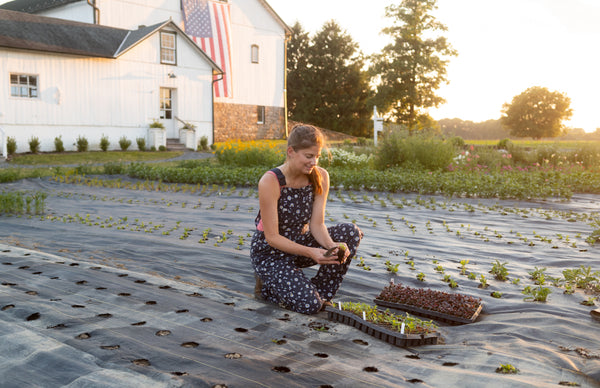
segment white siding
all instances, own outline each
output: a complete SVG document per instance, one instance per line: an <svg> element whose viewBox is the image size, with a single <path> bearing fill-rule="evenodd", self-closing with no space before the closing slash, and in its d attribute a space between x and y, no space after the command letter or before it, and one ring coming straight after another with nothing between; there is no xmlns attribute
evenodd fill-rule
<svg viewBox="0 0 600 388"><path fill-rule="evenodd" d="M284 71L285 66L284 59L285 30L258 0L230 0L231 6L232 40L232 68L233 98L216 98L215 101L239 104L283 107ZM102 25L135 30L140 25L152 25L172 18L173 22L183 29L182 15L179 0L96 0L101 14L100 19ZM250 62L250 48L253 43L259 46L260 60L257 65Z"/></svg>
<svg viewBox="0 0 600 388"><path fill-rule="evenodd" d="M117 59L101 59L13 50L0 50L0 83L7 86L0 95L0 126L11 136L16 137L19 152L28 152L28 142L31 136L37 136L42 141L42 151L52 151L54 147L54 137L61 135L66 149L72 150L77 136L86 136L92 149L97 149L102 134L109 136L112 148L118 148L118 139L124 135L132 141L134 150L136 137L147 137L147 125L159 117L159 87L176 88L178 97L175 115L196 125L198 137L207 136L212 143L212 69L184 39L178 38L178 66L161 65L159 58L159 34L157 33ZM39 75L39 99L10 98L9 77L10 72ZM170 72L175 74L176 78L167 77Z"/></svg>

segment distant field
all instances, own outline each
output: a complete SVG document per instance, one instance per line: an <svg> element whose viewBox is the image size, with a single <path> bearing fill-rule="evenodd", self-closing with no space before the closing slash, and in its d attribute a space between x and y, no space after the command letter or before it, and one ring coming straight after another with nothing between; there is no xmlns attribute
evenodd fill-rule
<svg viewBox="0 0 600 388"><path fill-rule="evenodd" d="M600 141L596 140L583 141L569 140L511 140L512 143L518 146L529 147L550 146L555 145L561 148L570 148L575 149L584 146L600 146ZM465 143L475 145L483 145L494 146L498 144L498 140L469 140L465 139Z"/></svg>

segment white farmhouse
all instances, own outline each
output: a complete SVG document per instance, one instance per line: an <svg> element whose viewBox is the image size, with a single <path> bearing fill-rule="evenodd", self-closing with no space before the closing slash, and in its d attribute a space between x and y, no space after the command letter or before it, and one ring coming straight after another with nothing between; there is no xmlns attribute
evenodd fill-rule
<svg viewBox="0 0 600 388"><path fill-rule="evenodd" d="M291 31L267 3L260 0L15 0L0 5L0 139L5 144L7 135L16 139L19 153L29 151L28 141L34 136L40 139L42 151L54 151L54 139L60 135L67 150L73 150L78 137L86 137L92 149L98 149L101 136L108 136L112 149L119 149L118 140L123 137L130 139L145 138L148 146L166 145L166 139L178 139L189 148L196 148L201 137L206 137L209 143L231 139L284 138L287 127L285 85L285 45ZM149 128L153 122L163 123L165 131ZM182 130L186 122L196 130Z"/></svg>

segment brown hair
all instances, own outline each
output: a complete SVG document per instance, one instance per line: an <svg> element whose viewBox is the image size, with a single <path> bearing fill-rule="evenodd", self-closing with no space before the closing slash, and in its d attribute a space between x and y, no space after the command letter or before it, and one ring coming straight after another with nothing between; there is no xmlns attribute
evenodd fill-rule
<svg viewBox="0 0 600 388"><path fill-rule="evenodd" d="M312 147L316 145L322 148L325 146L325 140L323 135L320 130L311 125L301 124L295 126L292 130L288 138L287 145L297 151ZM323 192L322 183L322 177L319 169L315 166L309 176L309 181L313 186L315 194L320 194Z"/></svg>

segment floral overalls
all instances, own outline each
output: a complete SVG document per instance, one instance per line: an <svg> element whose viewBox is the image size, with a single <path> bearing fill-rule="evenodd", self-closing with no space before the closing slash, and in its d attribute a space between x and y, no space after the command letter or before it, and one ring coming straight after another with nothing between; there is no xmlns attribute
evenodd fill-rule
<svg viewBox="0 0 600 388"><path fill-rule="evenodd" d="M262 295L266 300L300 313L313 314L321 310L324 301L330 301L334 297L355 254L363 235L360 229L352 223L340 224L327 228L333 241L346 243L350 251L350 255L344 264L321 265L317 273L312 279L308 279L301 268L310 267L317 263L310 258L290 254L272 247L265 241L260 212L255 220L257 228L252 239L250 252L252 264L256 273L263 282ZM269 171L277 176L280 186L280 195L278 203L279 234L297 243L312 247L321 247L308 230L308 225L312 212L314 196L312 184L299 188L286 187L285 176L277 167Z"/></svg>

